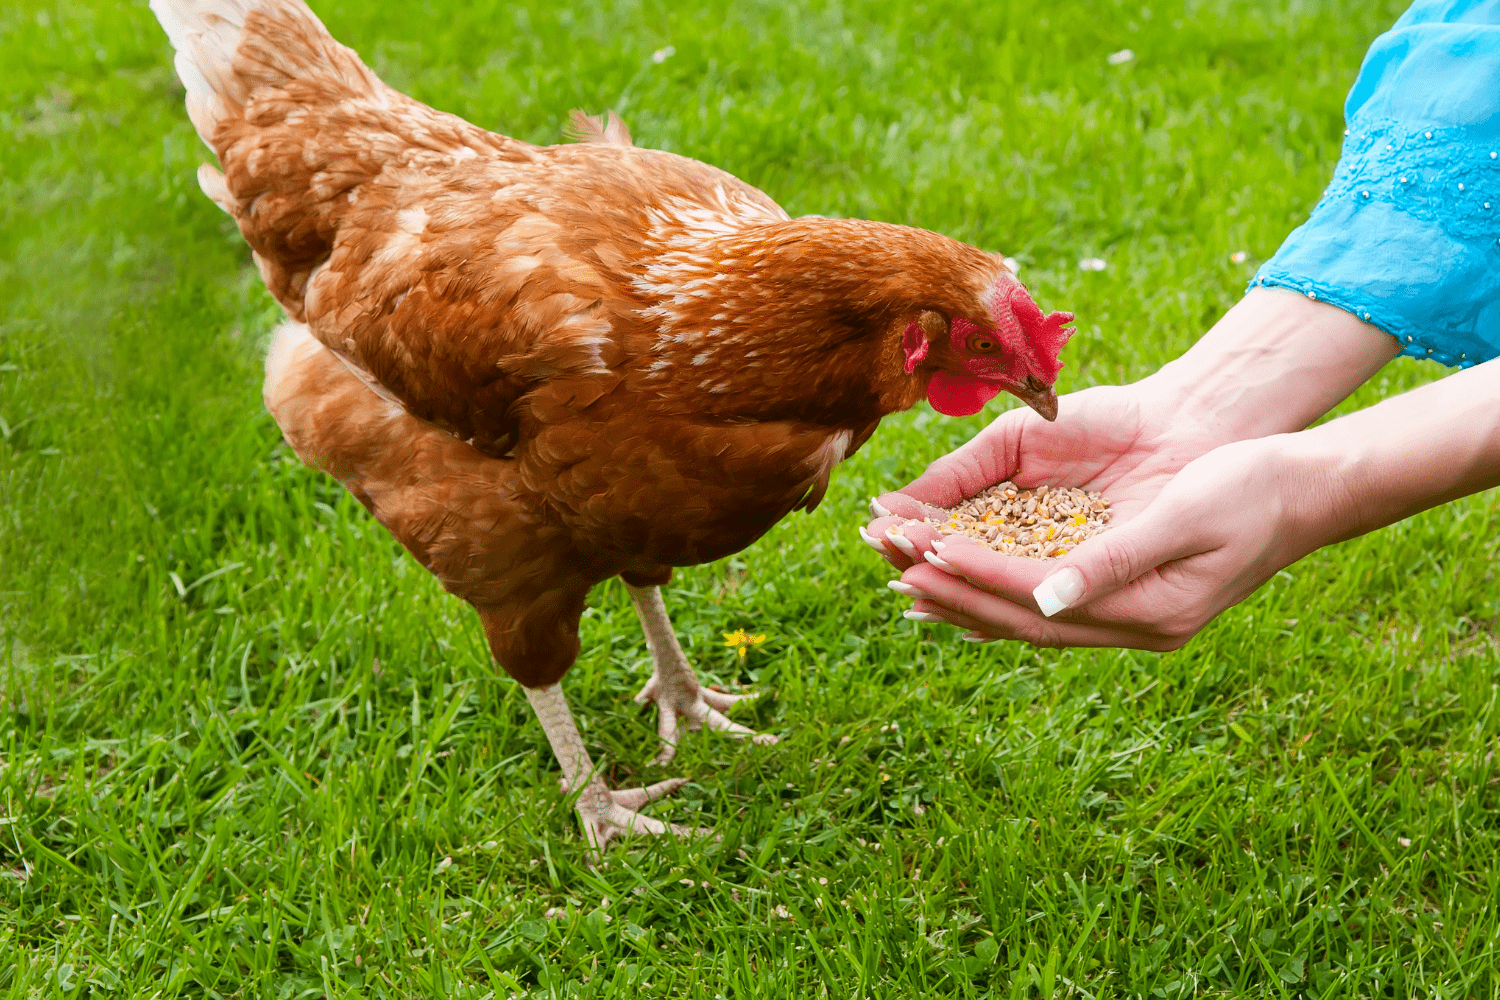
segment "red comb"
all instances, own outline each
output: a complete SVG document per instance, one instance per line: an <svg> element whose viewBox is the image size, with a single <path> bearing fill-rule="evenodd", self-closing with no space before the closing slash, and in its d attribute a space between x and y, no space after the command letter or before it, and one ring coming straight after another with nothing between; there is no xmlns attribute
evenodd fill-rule
<svg viewBox="0 0 1500 1000"><path fill-rule="evenodd" d="M1051 368L1051 375L1054 380L1062 365L1058 356L1075 331L1067 326L1075 320L1074 314L1060 311L1044 314L1024 288L1016 287L1010 294L1009 303L1039 361L1046 361Z"/></svg>

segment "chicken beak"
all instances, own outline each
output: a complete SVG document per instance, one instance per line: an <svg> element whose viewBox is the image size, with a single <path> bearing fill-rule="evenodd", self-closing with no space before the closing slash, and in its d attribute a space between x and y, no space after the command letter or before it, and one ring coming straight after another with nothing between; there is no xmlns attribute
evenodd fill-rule
<svg viewBox="0 0 1500 1000"><path fill-rule="evenodd" d="M1049 422L1056 420L1058 412L1058 400L1056 394L1050 387L1039 393L1025 395L1021 397L1029 406Z"/></svg>
<svg viewBox="0 0 1500 1000"><path fill-rule="evenodd" d="M1026 385L1006 388L1029 406L1047 421L1055 421L1058 413L1058 399L1053 387L1043 385L1033 378L1028 378Z"/></svg>

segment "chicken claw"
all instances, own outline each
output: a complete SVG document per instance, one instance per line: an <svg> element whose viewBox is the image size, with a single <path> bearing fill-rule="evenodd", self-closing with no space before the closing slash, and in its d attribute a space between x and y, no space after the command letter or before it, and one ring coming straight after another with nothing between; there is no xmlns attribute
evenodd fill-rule
<svg viewBox="0 0 1500 1000"><path fill-rule="evenodd" d="M558 782L565 794L579 789L574 806L593 858L597 860L610 841L621 835L714 836L713 830L664 823L639 813L638 809L679 789L688 779L668 779L648 786L619 790L608 789L583 744L560 686L555 684L537 688L525 688L527 698L545 733L563 772Z"/></svg>
<svg viewBox="0 0 1500 1000"><path fill-rule="evenodd" d="M761 734L728 718L722 713L738 701L754 698L755 694L728 694L703 687L688 662L673 631L658 587L638 588L626 585L641 621L653 660L653 674L634 700L641 706L653 701L658 706L658 732L662 748L653 762L662 766L674 759L684 729L695 732L705 727L738 738L749 738L757 745L771 745L778 741L773 734Z"/></svg>
<svg viewBox="0 0 1500 1000"><path fill-rule="evenodd" d="M674 792L687 783L687 778L673 778L642 787L611 790L592 780L587 782L575 805L585 836L594 852L600 852L615 838L622 835L714 836L713 830L666 823L641 814L637 810L654 801ZM564 794L571 790L567 778L559 778L559 784Z"/></svg>
<svg viewBox="0 0 1500 1000"><path fill-rule="evenodd" d="M688 731L697 731L705 727L738 738L749 738L757 745L771 745L778 741L774 734L761 734L726 717L722 712L738 701L755 698L755 694L727 694L702 687L692 670L679 670L669 666L663 670L659 662L652 676L633 700L641 706L654 701L658 708L658 733L662 746L653 763L665 765L675 757L684 724Z"/></svg>

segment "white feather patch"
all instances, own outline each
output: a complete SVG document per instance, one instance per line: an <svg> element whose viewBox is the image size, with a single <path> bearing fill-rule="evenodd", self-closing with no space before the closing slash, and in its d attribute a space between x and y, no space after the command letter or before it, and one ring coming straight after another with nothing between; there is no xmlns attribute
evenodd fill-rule
<svg viewBox="0 0 1500 1000"><path fill-rule="evenodd" d="M833 468L847 457L850 444L852 440L852 431L844 430L837 433L827 440L812 456L812 463L822 476L829 474Z"/></svg>

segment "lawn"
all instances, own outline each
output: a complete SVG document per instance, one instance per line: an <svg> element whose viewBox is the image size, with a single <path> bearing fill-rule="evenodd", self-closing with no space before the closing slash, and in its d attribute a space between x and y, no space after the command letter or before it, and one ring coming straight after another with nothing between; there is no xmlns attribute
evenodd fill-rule
<svg viewBox="0 0 1500 1000"><path fill-rule="evenodd" d="M649 671L645 643L620 585L601 585L583 622L584 654L566 682L587 741L616 783L692 777L655 815L718 829L721 842L630 842L592 871L549 751L518 687L492 666L473 613L449 597L333 482L300 467L259 402L259 354L277 314L230 222L198 192L192 171L209 156L187 123L166 40L142 3L19 1L0 14L0 997L378 997L1452 997L1500 997L1500 772L1496 772L1500 500L1488 492L1304 559L1172 655L971 644L901 619L887 569L854 535L868 496L899 485L982 425L919 409L893 418L847 463L815 515L794 515L737 558L680 572L665 594L689 654L709 678L765 692L737 717L783 737L773 748L695 737L666 771L651 766L655 720L629 700ZM391 83L438 107L531 141L556 142L570 107L619 110L641 144L687 153L737 173L797 213L856 215L927 227L1014 256L1041 303L1078 312L1063 387L1134 380L1179 353L1221 313L1319 196L1342 141L1341 104L1366 47L1404 2L896 3L880 0L777 5L723 0L378 4L336 2L316 10ZM1344 409L1443 375L1436 365L1398 360ZM740 628L767 638L741 661L722 637Z"/></svg>

